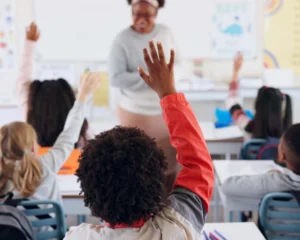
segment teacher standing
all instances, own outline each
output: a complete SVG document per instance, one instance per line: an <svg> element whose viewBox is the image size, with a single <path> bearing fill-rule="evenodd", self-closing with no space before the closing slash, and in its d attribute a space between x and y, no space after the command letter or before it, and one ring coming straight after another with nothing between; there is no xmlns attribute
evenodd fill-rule
<svg viewBox="0 0 300 240"><path fill-rule="evenodd" d="M140 76L138 68L140 66L147 70L143 56L143 48L147 47L149 41L160 41L163 45L167 54L171 48L175 48L175 44L174 37L170 28L164 25L155 23L158 12L165 4L165 0L127 0L132 7L132 13L133 25L123 30L116 38L113 43L109 59L109 75L112 86L120 90L120 97L118 109L118 114L121 126L137 127L143 130L150 136L156 139L157 145L164 150L168 162L168 166L166 184L167 191L170 192L178 170L176 158L176 150L170 145L169 134L166 124L163 120L160 106L158 98L154 91L147 86Z"/></svg>

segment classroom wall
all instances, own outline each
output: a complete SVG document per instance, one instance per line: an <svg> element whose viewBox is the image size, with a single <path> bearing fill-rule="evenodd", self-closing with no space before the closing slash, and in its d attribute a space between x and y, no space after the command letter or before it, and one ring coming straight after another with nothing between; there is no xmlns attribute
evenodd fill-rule
<svg viewBox="0 0 300 240"><path fill-rule="evenodd" d="M15 0L15 7L16 13L15 17L16 25L16 48L17 56L20 56L24 40L25 34L25 28L32 19L32 8L33 0ZM15 71L9 72L0 72L0 85L4 86L6 87L0 87L0 105L15 105L15 97L13 97L14 91L8 91L8 89L15 89L15 80L17 76L17 67ZM21 59L17 59L18 62Z"/></svg>
<svg viewBox="0 0 300 240"><path fill-rule="evenodd" d="M16 10L17 24L16 28L17 36L17 52L21 53L25 36L25 27L34 19L33 4L34 0L15 0L16 6ZM259 54L256 59L246 60L243 68L241 72L241 76L261 76L263 63L263 55L262 57L263 50L264 16L263 1L259 1L261 2L260 8L258 10L259 22L262 22L259 26L259 35L258 42ZM232 71L232 61L215 61L203 60L203 71L205 76L220 82L230 82ZM192 105L196 113L199 120L204 121L212 121L214 118L214 113L215 107L222 107L224 103L218 102L193 102ZM11 88L15 88L15 84L16 72L12 73L0 73L0 83L3 84L1 81L5 81L5 84L10 84ZM11 109L1 110L1 116L8 116L2 113L9 111L9 119L13 119L16 118L16 109ZM294 120L298 122L300 121L300 111L296 111L295 102L294 107ZM3 103L3 96L7 96L7 91L3 92L2 88L0 88L0 108ZM248 101L247 102L247 108L252 109L253 103L253 99ZM100 117L101 116L102 114L93 114ZM7 118L2 121L6 122ZM83 66L77 67L81 69ZM8 102L4 102L4 104Z"/></svg>
<svg viewBox="0 0 300 240"><path fill-rule="evenodd" d="M258 56L254 59L246 59L243 67L241 71L241 76L250 77L262 77L263 66L264 34L264 1L258 1L258 7L257 11L258 20L257 18L258 24L258 37L257 41L258 49ZM203 64L203 68L204 76L219 82L229 82L231 78L233 66L232 68L232 60L224 60L220 61L204 60Z"/></svg>

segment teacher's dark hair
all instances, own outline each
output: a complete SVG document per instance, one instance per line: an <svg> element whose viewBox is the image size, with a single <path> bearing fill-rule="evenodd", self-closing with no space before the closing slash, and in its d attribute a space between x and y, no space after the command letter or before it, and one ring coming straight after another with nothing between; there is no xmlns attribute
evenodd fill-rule
<svg viewBox="0 0 300 240"><path fill-rule="evenodd" d="M31 83L29 87L28 98L28 103L27 122L32 125L36 132L38 137L38 144L43 147L52 147L59 135L63 130L69 112L72 108L76 99L75 94L71 87L66 80L62 79L50 80L42 81L36 80ZM80 137L86 142L86 134L88 127L87 121L85 120L80 133Z"/></svg>
<svg viewBox="0 0 300 240"><path fill-rule="evenodd" d="M163 8L165 5L165 0L157 0L159 4L159 8ZM132 4L132 0L127 0L128 4L131 5Z"/></svg>

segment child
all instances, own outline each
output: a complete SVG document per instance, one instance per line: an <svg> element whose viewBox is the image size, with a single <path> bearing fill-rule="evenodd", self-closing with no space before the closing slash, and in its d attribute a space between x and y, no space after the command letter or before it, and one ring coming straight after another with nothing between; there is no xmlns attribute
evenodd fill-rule
<svg viewBox="0 0 300 240"><path fill-rule="evenodd" d="M286 94L281 93L279 89L264 87L260 88L255 103L255 116L252 122L244 112L241 106L237 104L238 76L243 63L243 57L241 53L238 53L234 61L234 66L233 77L230 86L230 92L228 101L231 114L233 119L237 126L246 131L246 139L253 138L261 138L265 139L269 137L280 138L282 135L292 123L292 109L291 98Z"/></svg>
<svg viewBox="0 0 300 240"><path fill-rule="evenodd" d="M65 79L41 81L37 80L30 83L32 69L34 50L36 43L39 39L40 33L35 23L32 23L27 30L24 55L22 61L20 74L17 81L17 87L20 105L27 122L33 127L37 134L37 140L39 145L38 154L42 155L48 152L54 144L64 127L68 114L75 102L75 95L71 87ZM84 120L79 137L75 144L75 148L59 172L61 174L74 174L74 173L78 166L78 160L80 153L80 149L86 144L87 140L93 137L88 128L88 122Z"/></svg>
<svg viewBox="0 0 300 240"><path fill-rule="evenodd" d="M278 158L280 162L285 164L288 168L283 168L279 171L272 171L268 173L254 176L250 176L232 177L226 180L222 186L222 189L225 194L233 197L237 197L254 198L261 199L267 194L272 192L295 191L299 191L300 189L300 124L297 124L290 127L285 133L282 137L280 143L278 153Z"/></svg>
<svg viewBox="0 0 300 240"><path fill-rule="evenodd" d="M29 124L21 122L14 122L2 127L0 131L0 195L10 192L14 193L15 198L28 198L34 200L52 200L62 202L56 178L56 174L72 151L79 136L80 130L84 121L84 112L86 105L86 99L97 85L99 81L97 74L89 74L86 78L81 81L80 88L77 100L68 115L63 132L60 134L51 150L46 154L40 157L37 156L38 145L37 144L37 136L35 131Z"/></svg>
<svg viewBox="0 0 300 240"><path fill-rule="evenodd" d="M37 133L38 140L38 144L43 147L52 147L59 135L62 131L69 112L71 109L75 101L75 95L72 89L65 79L61 79L57 80L39 81L38 80L31 82L34 51L36 43L39 39L40 33L35 23L31 23L26 32L26 39L23 57L22 60L20 74L17 80L17 88L19 99L19 103L27 122L32 125ZM87 139L92 138L92 134L89 133L87 120L85 120L81 129L80 134L79 141L76 141L76 147L82 148L86 143Z"/></svg>
<svg viewBox="0 0 300 240"><path fill-rule="evenodd" d="M92 240L117 239L149 239L153 240L164 239L200 239L200 235L208 210L213 188L214 176L212 162L204 138L189 104L183 94L179 94L175 91L173 70L174 62L174 51L171 52L171 60L168 65L165 61L164 52L161 43L157 45L159 54L157 54L153 41L150 45L152 62L146 49L144 49L145 61L149 71L149 76L140 68L140 74L143 79L160 97L164 118L170 132L172 145L178 150L178 161L183 167L176 180L173 191L168 198L167 205L163 203L164 187L164 172L167 168L164 154L157 146L154 140L149 137L142 131L136 128L117 127L97 136L85 147L80 159L80 165L76 174L79 179L86 204L91 210L93 215L106 220L106 226L94 226L87 224L83 224L68 233L65 239L69 240L86 239Z"/></svg>

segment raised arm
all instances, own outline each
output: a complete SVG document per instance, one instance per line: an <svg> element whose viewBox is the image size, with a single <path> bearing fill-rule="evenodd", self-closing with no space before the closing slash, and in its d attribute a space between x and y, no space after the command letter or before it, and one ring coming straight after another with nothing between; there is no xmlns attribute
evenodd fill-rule
<svg viewBox="0 0 300 240"><path fill-rule="evenodd" d="M229 108L234 105L238 103L238 83L239 73L241 68L243 64L243 54L239 52L238 52L235 57L234 60L233 69L233 73L231 81L229 85L229 94L226 105Z"/></svg>
<svg viewBox="0 0 300 240"><path fill-rule="evenodd" d="M206 212L208 211L210 198L211 198L214 184L214 172L211 158L209 153L202 133L195 116L189 104L186 100L183 94L177 94L175 89L174 80L174 72L173 74L175 54L173 50L171 52L171 59L169 64L166 63L163 48L159 42L157 46L159 54L157 54L153 42L151 42L150 46L152 62L146 49L144 50L145 60L150 75L146 74L144 70L140 68L140 73L145 82L156 92L161 99L161 104L165 120L168 126L170 132L172 145L176 148L178 153L177 158L183 168L179 174L174 186L176 194L178 194L177 188L181 188L186 200L190 199L198 201L199 205L194 207L201 209L203 204ZM185 201L180 201L180 203L185 203ZM197 199L199 196L201 200Z"/></svg>
<svg viewBox="0 0 300 240"><path fill-rule="evenodd" d="M126 52L122 45L122 43L118 38L113 44L110 54L109 59L108 68L109 76L111 83L112 86L116 88L123 89L127 89L134 90L138 88L142 85L146 84L142 81L138 71L137 70L133 72L129 72L127 68L128 61Z"/></svg>
<svg viewBox="0 0 300 240"><path fill-rule="evenodd" d="M26 33L26 38L24 46L24 50L21 61L21 65L17 79L17 93L18 101L19 105L22 110L23 116L26 118L27 111L28 93L29 88L31 79L32 77L33 61L36 43L39 39L40 35L40 33L35 23L31 23L31 25L27 28Z"/></svg>
<svg viewBox="0 0 300 240"><path fill-rule="evenodd" d="M95 73L91 73L81 79L78 97L73 107L69 113L63 131L59 136L53 147L51 149L47 154L40 157L42 164L47 165L48 168L54 172L58 172L61 167L68 158L74 148L75 143L78 141L79 136L82 125L85 118L85 108L88 97L97 86L99 82L99 74Z"/></svg>
<svg viewBox="0 0 300 240"><path fill-rule="evenodd" d="M233 67L233 72L232 79L229 85L229 94L228 98L226 102L227 107L230 111L232 118L234 122L240 129L244 130L250 121L248 117L245 113L242 107L239 103L238 90L238 83L239 73L244 61L242 53L238 52L235 57Z"/></svg>

